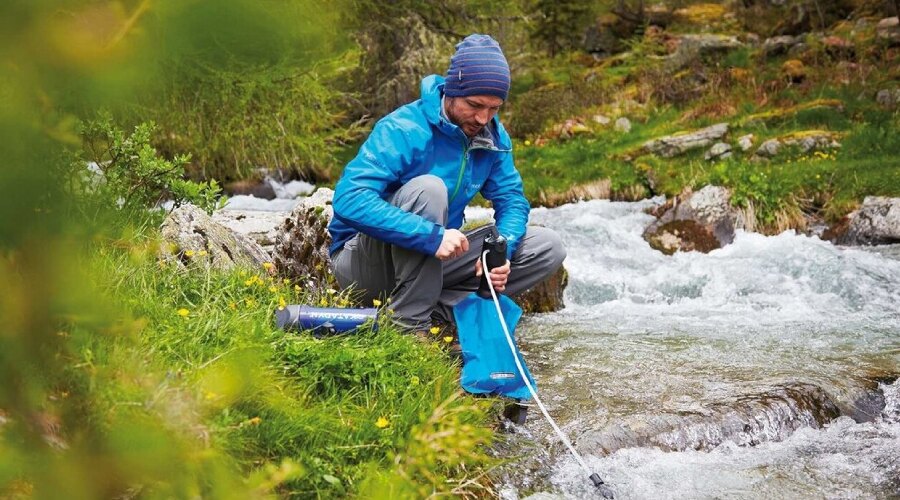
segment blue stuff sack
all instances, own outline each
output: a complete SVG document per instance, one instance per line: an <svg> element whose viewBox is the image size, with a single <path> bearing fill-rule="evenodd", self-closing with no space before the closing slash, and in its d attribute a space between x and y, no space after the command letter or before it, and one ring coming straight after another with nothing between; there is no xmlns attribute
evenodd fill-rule
<svg viewBox="0 0 900 500"><path fill-rule="evenodd" d="M473 293L454 307L463 363L460 385L468 392L476 394L495 394L521 400L530 399L531 394L519 372L498 317L496 307L491 299L484 299ZM515 328L522 314L521 308L507 296L499 295L500 307L513 340ZM517 347L515 353L522 365L530 383L536 389L534 381Z"/></svg>

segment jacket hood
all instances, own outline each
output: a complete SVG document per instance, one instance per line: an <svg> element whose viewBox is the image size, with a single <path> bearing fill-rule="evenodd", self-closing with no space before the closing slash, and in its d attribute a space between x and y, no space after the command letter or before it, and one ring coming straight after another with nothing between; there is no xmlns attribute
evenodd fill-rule
<svg viewBox="0 0 900 500"><path fill-rule="evenodd" d="M441 103L445 78L439 75L431 75L423 78L420 85L421 99L424 103L423 112L428 122L437 127L449 135L464 134L459 127L443 118L441 111ZM496 115L491 120L490 128L492 132L494 145L502 150L509 151L512 147L511 140Z"/></svg>

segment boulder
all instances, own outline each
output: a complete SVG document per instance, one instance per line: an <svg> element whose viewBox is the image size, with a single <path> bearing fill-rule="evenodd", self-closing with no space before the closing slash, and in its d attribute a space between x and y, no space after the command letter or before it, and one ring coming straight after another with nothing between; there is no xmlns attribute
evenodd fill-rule
<svg viewBox="0 0 900 500"><path fill-rule="evenodd" d="M321 188L300 202L277 230L273 252L273 260L279 273L286 278L307 283L310 287L329 288L333 286L333 276L330 272L329 246L331 241L327 226L333 215L331 204L334 192L327 188Z"/></svg>
<svg viewBox="0 0 900 500"><path fill-rule="evenodd" d="M780 150L782 146L781 142L777 139L769 139L761 144L754 154L754 156L766 158L771 158L776 157Z"/></svg>
<svg viewBox="0 0 900 500"><path fill-rule="evenodd" d="M630 132L632 125L629 119L624 117L620 117L615 121L614 128L617 131L621 132L626 133Z"/></svg>
<svg viewBox="0 0 900 500"><path fill-rule="evenodd" d="M748 151L753 146L754 134L747 134L740 137L737 141L740 148L744 151Z"/></svg>
<svg viewBox="0 0 900 500"><path fill-rule="evenodd" d="M646 152L655 154L664 157L673 157L684 153L689 150L693 149L706 147L719 140L727 133L729 126L727 123L720 123L699 130L662 137L647 142L642 146Z"/></svg>
<svg viewBox="0 0 900 500"><path fill-rule="evenodd" d="M160 256L164 261L177 263L182 266L187 266L205 264L217 269L227 269L237 266L241 267L256 268L270 260L268 255L256 242L241 234L233 232L227 227L214 221L205 211L191 204L186 204L175 209L166 217L161 227L161 237L163 241L160 250Z"/></svg>
<svg viewBox="0 0 900 500"><path fill-rule="evenodd" d="M823 237L833 240L836 244L845 245L875 245L900 243L900 198L894 198L874 196L867 196L859 209L848 215L841 228L841 222L837 227L830 230Z"/></svg>
<svg viewBox="0 0 900 500"><path fill-rule="evenodd" d="M291 212L271 212L252 210L220 210L211 215L214 221L230 229L236 233L244 235L257 243L268 253L272 251L275 244L278 229Z"/></svg>
<svg viewBox="0 0 900 500"><path fill-rule="evenodd" d="M883 89L877 92L876 97L876 102L882 107L889 110L900 108L900 88L895 88L893 89Z"/></svg>
<svg viewBox="0 0 900 500"><path fill-rule="evenodd" d="M703 156L707 160L714 161L728 158L732 156L732 148L730 144L723 142L718 142L712 146L712 148Z"/></svg>
<svg viewBox="0 0 900 500"><path fill-rule="evenodd" d="M576 118L572 118L564 121L563 123L555 125L550 132L550 137L560 139L569 139L581 134L589 134L591 131L584 123L581 119Z"/></svg>
<svg viewBox="0 0 900 500"><path fill-rule="evenodd" d="M684 68L700 58L714 54L721 54L745 46L736 37L716 34L687 34L680 37L676 51L666 58L666 69L670 71L677 71Z"/></svg>
<svg viewBox="0 0 900 500"><path fill-rule="evenodd" d="M705 253L724 246L732 242L734 238L735 225L738 218L737 212L729 203L730 193L726 188L708 185L696 192L689 194L664 212L660 218L645 229L642 237L654 248L670 256L677 251L697 251Z"/></svg>
<svg viewBox="0 0 900 500"><path fill-rule="evenodd" d="M802 37L796 37L788 35L782 35L768 38L763 42L762 49L764 56L769 57L774 57L786 53L794 46L802 41Z"/></svg>
<svg viewBox="0 0 900 500"><path fill-rule="evenodd" d="M891 45L900 45L900 18L897 16L881 19L876 26L876 32L879 39L887 41Z"/></svg>
<svg viewBox="0 0 900 500"><path fill-rule="evenodd" d="M778 155L784 146L791 147L797 147L802 154L817 151L842 147L839 141L838 143L839 134L833 132L818 130L810 130L789 134L781 137L770 139L761 144L754 154L755 158L772 158Z"/></svg>
<svg viewBox="0 0 900 500"><path fill-rule="evenodd" d="M524 313L535 313L552 312L560 310L565 307L563 297L565 289L568 283L568 273L562 265L557 272L540 283L529 289L516 295L514 298L517 304L522 308Z"/></svg>
<svg viewBox="0 0 900 500"><path fill-rule="evenodd" d="M592 120L596 123L602 126L606 126L610 124L611 122L611 118L601 114L597 114L592 117Z"/></svg>

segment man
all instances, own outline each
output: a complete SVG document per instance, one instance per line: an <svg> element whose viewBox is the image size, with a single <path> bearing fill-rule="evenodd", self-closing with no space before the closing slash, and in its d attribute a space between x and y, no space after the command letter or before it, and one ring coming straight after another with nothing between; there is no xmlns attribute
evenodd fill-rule
<svg viewBox="0 0 900 500"><path fill-rule="evenodd" d="M336 278L340 287L356 286L366 302L390 297L394 323L412 332L430 329L433 317L445 323L454 322L452 307L477 288L481 271L482 242L491 228L486 226L466 234L461 232L464 208L479 191L494 206L497 231L508 239L507 264L492 270L489 277L497 291L513 295L536 284L558 269L566 255L558 235L548 228L526 227L530 208L523 191L522 180L513 163L510 138L496 116L509 91L510 75L508 64L497 42L491 36L474 34L457 44L446 78L431 74L421 82L421 99L401 107L379 121L336 185L333 201L334 217L328 227L333 241L330 251Z"/></svg>

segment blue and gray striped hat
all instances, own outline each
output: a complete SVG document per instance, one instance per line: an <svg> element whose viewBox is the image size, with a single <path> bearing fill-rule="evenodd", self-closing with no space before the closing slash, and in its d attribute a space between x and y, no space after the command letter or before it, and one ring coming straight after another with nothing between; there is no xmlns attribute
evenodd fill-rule
<svg viewBox="0 0 900 500"><path fill-rule="evenodd" d="M506 101L510 85L510 70L506 59L497 41L488 35L471 34L456 46L456 52L452 57L445 81L444 92L446 96L455 97L478 95L493 95Z"/></svg>

